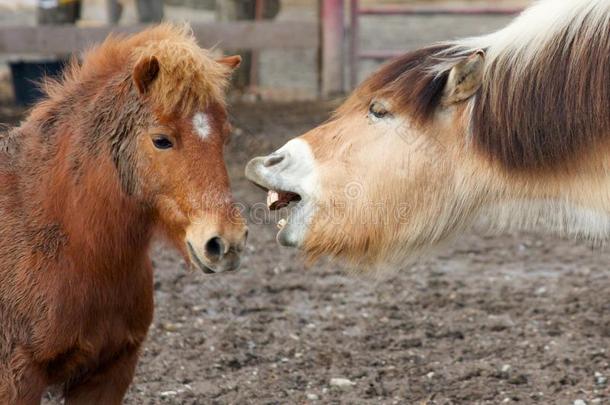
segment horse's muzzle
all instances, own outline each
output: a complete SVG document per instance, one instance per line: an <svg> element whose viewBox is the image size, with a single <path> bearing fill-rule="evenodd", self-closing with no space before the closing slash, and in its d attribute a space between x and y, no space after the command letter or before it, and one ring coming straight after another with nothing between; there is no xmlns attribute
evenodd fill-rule
<svg viewBox="0 0 610 405"><path fill-rule="evenodd" d="M268 191L268 208L275 211L280 207L285 207L287 216L278 222L279 231L277 235L277 240L280 245L288 247L302 247L318 200L318 193L321 187L317 173L317 165L309 144L304 140L297 138L292 140L271 155L253 158L248 163L245 169L245 174L248 179L258 186Z"/></svg>

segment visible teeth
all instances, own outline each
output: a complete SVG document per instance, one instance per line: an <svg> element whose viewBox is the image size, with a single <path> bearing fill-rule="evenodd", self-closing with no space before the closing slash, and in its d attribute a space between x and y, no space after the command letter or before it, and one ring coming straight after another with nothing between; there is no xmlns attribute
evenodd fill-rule
<svg viewBox="0 0 610 405"><path fill-rule="evenodd" d="M275 203L279 200L279 196L278 192L271 190L268 191L267 200L267 206L271 209Z"/></svg>
<svg viewBox="0 0 610 405"><path fill-rule="evenodd" d="M278 229L282 230L286 225L287 224L287 220L283 218L279 220L277 224Z"/></svg>

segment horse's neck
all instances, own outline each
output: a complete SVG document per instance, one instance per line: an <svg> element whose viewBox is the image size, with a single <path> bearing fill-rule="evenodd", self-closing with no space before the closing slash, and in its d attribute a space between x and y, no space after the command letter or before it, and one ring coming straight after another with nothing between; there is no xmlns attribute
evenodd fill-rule
<svg viewBox="0 0 610 405"><path fill-rule="evenodd" d="M489 179L491 192L482 209L482 216L487 225L496 230L545 230L567 236L604 241L610 239L610 169L610 161L606 160L585 168L577 168L570 174L532 174L524 178L509 175L493 176Z"/></svg>

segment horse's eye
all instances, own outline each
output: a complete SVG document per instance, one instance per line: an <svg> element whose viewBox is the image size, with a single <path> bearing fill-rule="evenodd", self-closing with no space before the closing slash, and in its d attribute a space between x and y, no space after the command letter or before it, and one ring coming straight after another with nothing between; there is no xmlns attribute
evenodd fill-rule
<svg viewBox="0 0 610 405"><path fill-rule="evenodd" d="M369 110L369 114L378 119L384 118L385 117L389 115L388 111L383 105L378 102L372 102L370 105Z"/></svg>
<svg viewBox="0 0 610 405"><path fill-rule="evenodd" d="M153 138L153 143L156 148L159 149L165 150L173 147L173 145L172 141L165 136L163 135L158 135Z"/></svg>

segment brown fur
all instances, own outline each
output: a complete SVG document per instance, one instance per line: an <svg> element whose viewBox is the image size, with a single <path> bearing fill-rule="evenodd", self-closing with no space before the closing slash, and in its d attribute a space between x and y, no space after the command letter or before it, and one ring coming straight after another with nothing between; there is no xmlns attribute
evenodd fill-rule
<svg viewBox="0 0 610 405"><path fill-rule="evenodd" d="M228 178L222 157L227 130L223 93L231 67L213 61L205 50L200 50L185 29L162 25L131 37L112 37L85 55L83 64L73 61L62 80L46 82L47 99L35 106L22 126L0 135L0 333L0 404L37 404L48 385L62 385L68 404L119 404L132 379L138 353L153 317L153 274L147 251L155 228L161 228L184 254L184 232L194 216L214 216L227 232L243 232L243 221L232 208ZM200 109L209 115L212 133L205 145L193 131L192 114ZM154 150L150 136L158 133L170 135L180 147L167 153ZM143 58L157 58L160 71L134 72L134 65ZM147 90L138 87L136 77L146 77Z"/></svg>

